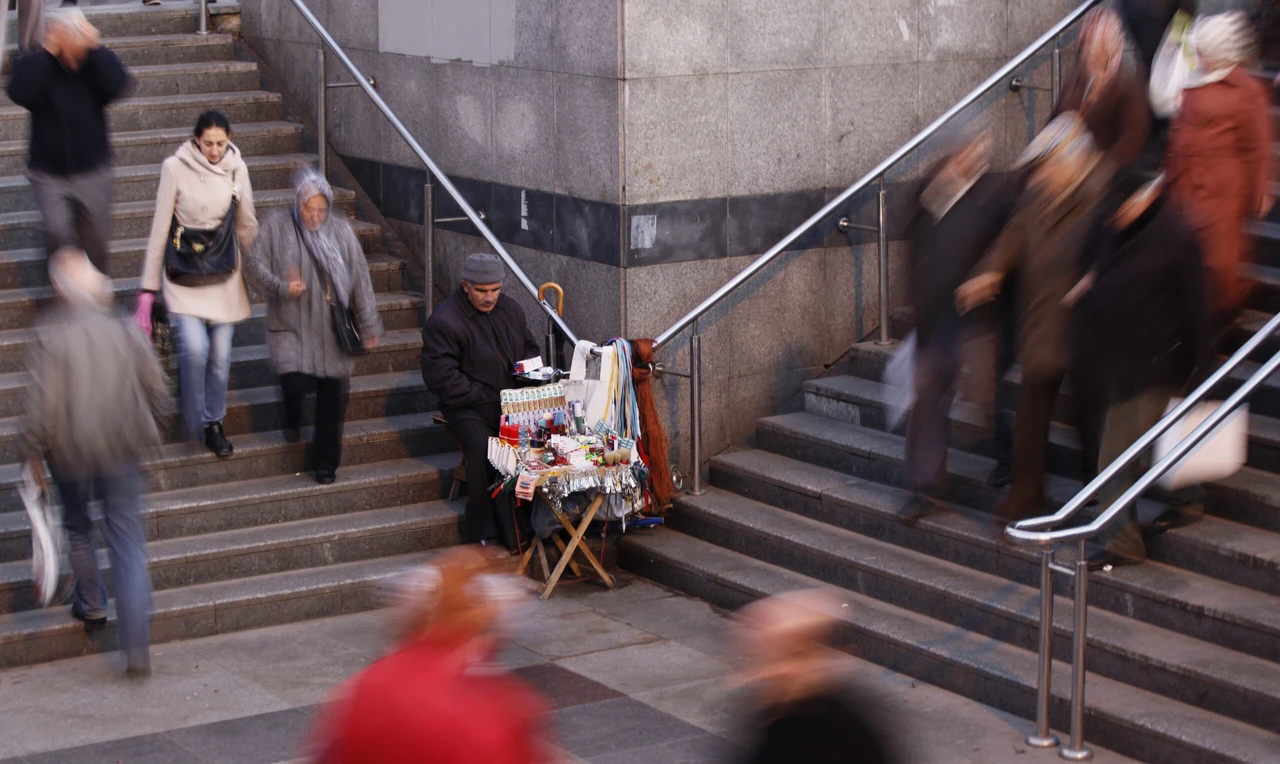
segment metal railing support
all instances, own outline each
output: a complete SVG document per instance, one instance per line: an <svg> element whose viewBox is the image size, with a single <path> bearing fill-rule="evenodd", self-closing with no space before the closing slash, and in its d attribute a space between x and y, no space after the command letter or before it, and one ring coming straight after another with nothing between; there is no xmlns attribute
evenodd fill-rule
<svg viewBox="0 0 1280 764"><path fill-rule="evenodd" d="M1086 761L1093 758L1092 752L1084 746L1085 683L1086 675L1085 659L1087 636L1087 595L1089 571L1085 540L1079 540L1078 559L1075 566L1074 623L1072 673L1073 686L1072 691L1070 745L1059 749L1059 757L1071 761Z"/></svg>
<svg viewBox="0 0 1280 764"><path fill-rule="evenodd" d="M1061 41L1061 36L1059 35L1054 37L1051 58L1051 65L1052 89L1051 93L1052 101L1051 108L1056 108L1060 98L1062 82Z"/></svg>
<svg viewBox="0 0 1280 764"><path fill-rule="evenodd" d="M880 323L878 344L886 345L890 343L889 277L889 254L887 232L887 194L884 174L879 177L878 206L878 250L879 272L879 319Z"/></svg>
<svg viewBox="0 0 1280 764"><path fill-rule="evenodd" d="M425 269L424 284L425 317L429 317L433 311L434 289L434 245L435 241L434 232L434 183L430 172L427 172L427 181L424 187L424 265Z"/></svg>
<svg viewBox="0 0 1280 764"><path fill-rule="evenodd" d="M689 493L696 496L704 493L701 474L702 437L701 419L702 415L702 338L697 320L692 323L690 343L690 412L691 476Z"/></svg>
<svg viewBox="0 0 1280 764"><path fill-rule="evenodd" d="M319 169L322 176L327 178L327 95L328 87L326 50L323 42L318 48L317 73L317 126Z"/></svg>
<svg viewBox="0 0 1280 764"><path fill-rule="evenodd" d="M198 27L197 34L205 36L210 35L209 22L208 0L200 0Z"/></svg>
<svg viewBox="0 0 1280 764"><path fill-rule="evenodd" d="M1034 733L1026 738L1026 744L1036 748L1051 748L1059 745L1059 740L1051 731L1049 714L1050 710L1052 663L1053 619L1054 594L1053 585L1053 549L1047 548L1041 551L1041 595L1038 670L1038 681L1036 713L1036 728Z"/></svg>

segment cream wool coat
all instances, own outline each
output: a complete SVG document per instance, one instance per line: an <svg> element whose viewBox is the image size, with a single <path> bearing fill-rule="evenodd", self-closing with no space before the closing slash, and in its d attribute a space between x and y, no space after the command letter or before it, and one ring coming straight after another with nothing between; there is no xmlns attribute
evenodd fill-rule
<svg viewBox="0 0 1280 764"><path fill-rule="evenodd" d="M233 323L249 318L251 311L242 276L244 254L251 247L259 229L248 170L238 149L230 143L222 160L216 165L211 165L193 142L187 141L163 163L151 232L147 247L142 279L142 289L163 292L167 309L172 313L194 317L218 323ZM219 226L230 207L233 190L238 190L240 200L237 214L236 229L239 247L237 268L229 280L221 283L195 287L184 287L170 283L163 273L164 253L174 215L182 226L196 230L213 229Z"/></svg>

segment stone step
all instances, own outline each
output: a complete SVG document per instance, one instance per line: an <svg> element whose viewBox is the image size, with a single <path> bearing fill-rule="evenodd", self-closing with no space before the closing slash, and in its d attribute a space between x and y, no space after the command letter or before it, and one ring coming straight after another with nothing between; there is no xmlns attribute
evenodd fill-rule
<svg viewBox="0 0 1280 764"><path fill-rule="evenodd" d="M1247 307L1266 313L1273 314L1280 311L1280 268L1266 266L1255 264L1246 264L1242 269L1245 276L1254 282L1254 288L1250 295L1247 303Z"/></svg>
<svg viewBox="0 0 1280 764"><path fill-rule="evenodd" d="M133 66L128 69L132 80L128 98L149 98L179 95L225 93L257 90L261 84L258 68L255 62L229 60L213 60ZM0 108L11 108L17 106L5 92L0 92Z"/></svg>
<svg viewBox="0 0 1280 764"><path fill-rule="evenodd" d="M0 250L19 250L45 246L42 231L43 218L36 209L22 211L0 213ZM112 204L112 240L144 238L149 236L156 207L154 199ZM254 204L256 212L260 219L264 219L277 209L282 209L294 204L293 191L286 189L272 189L254 193ZM346 189L334 189L334 204L350 216L354 210L355 196L353 191ZM4 323L4 317L0 315L0 326L13 327Z"/></svg>
<svg viewBox="0 0 1280 764"><path fill-rule="evenodd" d="M1208 516L1198 524L1166 533L1147 549L1154 559L1143 565L1123 567L1092 578L1096 605L1269 660L1280 661L1280 600L1268 591L1273 587L1279 547L1274 534ZM756 437L759 449L898 488L904 486L903 441L900 437L806 413L766 417L758 421ZM953 503L989 512L1004 494L986 486L985 479L995 461L953 449L949 454L948 469ZM1045 482L1050 505L1060 505L1080 490L1080 483L1051 475ZM1141 501L1139 507L1144 523L1164 509L1157 502ZM1140 614L1134 600L1143 598Z"/></svg>
<svg viewBox="0 0 1280 764"><path fill-rule="evenodd" d="M246 156L245 161L248 167L255 193L291 188L293 175L302 167L315 165L318 158L311 154L271 154L263 156ZM154 202L158 190L161 167L160 163L115 168L112 194L114 202ZM37 209L31 186L25 175L0 176L0 212L33 211Z"/></svg>
<svg viewBox="0 0 1280 764"><path fill-rule="evenodd" d="M162 5L153 7L136 4L114 4L95 6L85 6L82 10L104 38L144 36L159 36L195 33L198 27L197 3L180 3L166 2ZM225 20L238 18L240 11L239 3L222 0L209 6L211 31L218 32ZM10 23L16 22L16 13L10 12Z"/></svg>
<svg viewBox="0 0 1280 764"><path fill-rule="evenodd" d="M144 66L230 60L234 58L234 38L228 34L211 34L203 36L196 34L169 34L120 37L104 39L103 44L117 55L129 69ZM11 41L6 54L11 57L18 55L17 45Z"/></svg>
<svg viewBox="0 0 1280 764"><path fill-rule="evenodd" d="M113 165L120 167L158 164L173 154L180 144L191 137L195 118L189 123L123 132L113 132L110 137L114 155ZM293 122L267 120L263 121L241 121L233 125L233 141L245 157L298 153L301 144L302 126ZM23 139L0 141L0 173L7 176L26 173L29 150L28 141Z"/></svg>
<svg viewBox="0 0 1280 764"><path fill-rule="evenodd" d="M420 368L421 336L418 329L391 328L386 331L378 348L355 358L355 376L412 371ZM229 388L232 392L274 386L276 378L267 347L263 345L233 347ZM22 410L22 395L30 377L24 372L0 375L0 409L12 412L11 416L19 416ZM392 303L394 312L388 311L384 316L384 321L393 318L397 312L412 315L410 304L404 300ZM408 320L407 316L396 319L397 323ZM395 296L381 295L389 301Z"/></svg>
<svg viewBox="0 0 1280 764"><path fill-rule="evenodd" d="M351 382L351 392L346 421L419 413L435 409L436 400L427 391L418 369L357 376ZM235 438L249 433L279 430L283 427L283 396L278 386L269 386L232 390L228 396L227 415L223 422L227 438ZM13 463L22 460L21 415L0 419L0 464ZM175 413L163 424L167 443L181 443L179 414ZM304 425L314 424L309 411L304 418ZM175 388L175 411L178 405L177 392Z"/></svg>
<svg viewBox="0 0 1280 764"><path fill-rule="evenodd" d="M1027 719L1034 715L1037 662L1035 653L853 592L838 591L845 605L834 610L840 646L861 657ZM1177 764L1201 764L1208 762L1273 762L1280 735L1091 673L1086 696L1086 739L1133 758ZM725 608L734 608L762 597L823 585L819 581L667 529L645 534L628 534L618 543L622 567ZM1057 729L1068 727L1070 666L1054 661L1051 719Z"/></svg>
<svg viewBox="0 0 1280 764"><path fill-rule="evenodd" d="M681 496L665 522L669 528L716 545L930 617L1031 651L1038 647L1040 593L1038 587L1012 584L1006 579L871 538L721 490L711 489L704 496ZM1098 674L1258 726L1267 726L1280 716L1280 665L1095 608L1089 621L1089 667ZM1072 600L1059 596L1055 604L1055 658L1070 661Z"/></svg>
<svg viewBox="0 0 1280 764"><path fill-rule="evenodd" d="M1248 223L1245 229L1255 237L1255 257L1258 264L1267 267L1280 267L1280 222L1269 221L1256 221Z"/></svg>
<svg viewBox="0 0 1280 764"><path fill-rule="evenodd" d="M382 605L385 597L380 588L384 582L437 557L443 550L433 550L238 579L156 592L151 627L151 642L157 644L362 611ZM114 601L108 606L108 628L92 637L85 634L81 624L71 619L65 608L34 610L0 615L0 669L116 650L118 646ZM513 570L511 557L485 562L496 572Z"/></svg>
<svg viewBox="0 0 1280 764"><path fill-rule="evenodd" d="M200 443L168 444L143 462L151 493L213 485L228 485L234 482L301 473L309 469L308 446L312 433L310 428L303 428L301 442L288 443L279 431L251 433L234 439L235 453L229 459L219 460ZM343 435L343 468L338 471L338 481L344 480L346 468L389 460L421 457L454 451L454 444L442 427L433 423L428 412L347 422ZM21 479L20 464L0 465L0 513L18 512L24 509L15 490Z"/></svg>
<svg viewBox="0 0 1280 764"><path fill-rule="evenodd" d="M149 542L318 518L352 512L438 500L447 496L458 453L445 453L343 467L336 482L328 486L318 485L311 475L303 473L279 475L227 484L214 484L149 494L142 513ZM0 562L22 561L29 565L31 548L29 523L25 511L0 513Z"/></svg>
<svg viewBox="0 0 1280 764"><path fill-rule="evenodd" d="M379 508L296 521L151 542L146 545L152 586L156 591L421 551L460 544L459 521L465 500L448 503L441 501ZM38 607L29 563L23 560L0 564L0 614L19 612ZM105 550L99 550L99 563L107 579L109 596L115 597L115 589L110 579L110 563ZM69 564L64 560L63 571L69 571Z"/></svg>
<svg viewBox="0 0 1280 764"><path fill-rule="evenodd" d="M251 90L226 93L199 93L145 97L127 97L108 107L110 130L121 132L183 127L191 130L199 115L208 109L217 109L225 114L234 126L242 122L263 122L283 119L282 98L278 93ZM0 107L0 141L22 140L28 137L30 124L29 112L17 106Z"/></svg>

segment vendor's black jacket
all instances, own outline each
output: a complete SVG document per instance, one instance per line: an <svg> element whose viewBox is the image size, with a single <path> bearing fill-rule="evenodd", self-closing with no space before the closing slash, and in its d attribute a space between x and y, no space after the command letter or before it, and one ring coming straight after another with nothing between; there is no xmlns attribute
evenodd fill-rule
<svg viewBox="0 0 1280 764"><path fill-rule="evenodd" d="M955 291L966 279L1008 222L1017 199L1017 186L1009 176L986 173L938 220L917 202L907 229L909 256L908 299L913 308L918 341L923 345L934 340L934 334L940 332L939 341L948 342L960 321L955 305ZM987 305L967 315L965 320L992 321L994 306Z"/></svg>
<svg viewBox="0 0 1280 764"><path fill-rule="evenodd" d="M105 165L111 158L105 108L124 94L129 82L128 74L116 54L101 46L91 52L77 71L69 71L49 52L42 50L20 57L13 65L13 73L7 92L13 102L31 112L29 168L33 170L63 177L95 170Z"/></svg>
<svg viewBox="0 0 1280 764"><path fill-rule="evenodd" d="M500 390L521 386L513 375L514 364L540 354L537 343L528 328L524 311L514 299L501 294L494 309L486 314L475 309L460 287L436 309L424 324L421 363L423 380L430 391L438 397L442 413L451 421L478 419L497 425L500 414Z"/></svg>
<svg viewBox="0 0 1280 764"><path fill-rule="evenodd" d="M1094 270L1096 283L1076 303L1072 311L1073 374L1083 381L1113 392L1120 401L1156 387L1182 388L1196 371L1203 373L1212 359L1210 328L1201 252L1195 239L1181 219L1160 197L1124 231L1114 231L1105 214L1094 226L1086 241L1082 271Z"/></svg>

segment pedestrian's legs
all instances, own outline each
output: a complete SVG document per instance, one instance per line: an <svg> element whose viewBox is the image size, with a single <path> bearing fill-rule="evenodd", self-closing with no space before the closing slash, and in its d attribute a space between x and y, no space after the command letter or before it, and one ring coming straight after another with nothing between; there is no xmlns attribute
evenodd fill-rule
<svg viewBox="0 0 1280 764"><path fill-rule="evenodd" d="M99 271L106 273L108 268L108 252L111 235L111 205L113 173L109 165L100 169L78 175L69 179L69 190L76 198L75 225L79 247L85 251L89 259Z"/></svg>
<svg viewBox="0 0 1280 764"><path fill-rule="evenodd" d="M1127 400L1113 403L1107 410L1100 449L1100 467L1108 466L1162 417L1170 398L1168 390L1158 389L1144 392ZM1111 524L1098 538L1106 550L1122 557L1133 559L1146 559L1145 546L1137 519L1136 501L1125 508L1125 519ZM1133 462L1109 481L1100 494L1100 507L1107 509L1144 474L1150 464L1149 453Z"/></svg>
<svg viewBox="0 0 1280 764"><path fill-rule="evenodd" d="M94 526L88 509L92 494L92 481L60 475L55 465L51 465L51 471L63 508L64 525L68 533L70 561L75 582L75 596L76 608L85 619L97 619L105 617L107 594L98 564Z"/></svg>
<svg viewBox="0 0 1280 764"><path fill-rule="evenodd" d="M189 440L200 440L204 423L207 368L209 364L210 346L209 328L204 320L185 315L170 314L172 325L177 334L179 349L179 382L184 436Z"/></svg>
<svg viewBox="0 0 1280 764"><path fill-rule="evenodd" d="M1096 477L1100 468L1100 446L1103 428L1109 403L1107 394L1082 377L1078 378L1073 376L1071 382L1073 418L1081 444L1081 480L1086 484Z"/></svg>
<svg viewBox="0 0 1280 764"><path fill-rule="evenodd" d="M25 54L40 50L44 44L44 14L45 0L17 0L18 20L18 35L17 40L20 52Z"/></svg>
<svg viewBox="0 0 1280 764"><path fill-rule="evenodd" d="M202 415L203 425L223 422L226 414L226 403L230 372L231 354L234 331L234 323L209 323L207 328L209 341L208 360L205 372L204 389L204 407Z"/></svg>
<svg viewBox="0 0 1280 764"><path fill-rule="evenodd" d="M142 475L135 464L114 475L106 476L97 481L102 497L106 539L116 592L120 646L125 655L127 668L133 671L149 671L149 621L151 609L151 587L141 514Z"/></svg>
<svg viewBox="0 0 1280 764"><path fill-rule="evenodd" d="M998 487L1008 484L1010 477L1012 457L1014 448L1014 421L1000 410L1001 402L1013 396L1013 387L1005 381L1005 377L1015 363L1017 354L1016 337L1016 301L1013 291L1016 287L1017 279L1011 274L1004 281L1008 287L999 297L997 303L995 364L994 370L995 380L995 437L994 448L997 465L988 482Z"/></svg>
<svg viewBox="0 0 1280 764"><path fill-rule="evenodd" d="M32 189L36 205L43 220L43 232L47 254L51 255L60 248L78 246L76 223L75 200L69 192L66 179L44 173L32 171L28 173L28 179Z"/></svg>
<svg viewBox="0 0 1280 764"><path fill-rule="evenodd" d="M1054 405L1062 380L1062 374L1042 380L1024 380L1015 428L1011 487L1003 514L1016 520L1043 508L1045 504L1044 486L1047 461L1048 439Z"/></svg>
<svg viewBox="0 0 1280 764"><path fill-rule="evenodd" d="M343 427L348 397L348 380L335 378L318 378L316 382L316 418L315 437L313 447L313 465L317 475L336 472L341 460ZM482 458L487 464L487 456Z"/></svg>
<svg viewBox="0 0 1280 764"><path fill-rule="evenodd" d="M284 427L286 431L299 429L303 420L303 404L314 383L314 378L300 373L287 373L279 375L284 400Z"/></svg>
<svg viewBox="0 0 1280 764"><path fill-rule="evenodd" d="M949 434L948 417L952 402L952 393L956 367L954 347L950 342L917 346L914 385L915 400L908 419L906 438L906 463L910 487L917 492L943 489L946 479L946 463Z"/></svg>
<svg viewBox="0 0 1280 764"><path fill-rule="evenodd" d="M498 434L497 422L490 423L473 419L465 419L449 424L460 443L467 459L466 476L468 499L466 510L467 542L477 542L497 537L497 526L495 522L494 502L488 491L495 477L488 461L488 439Z"/></svg>

